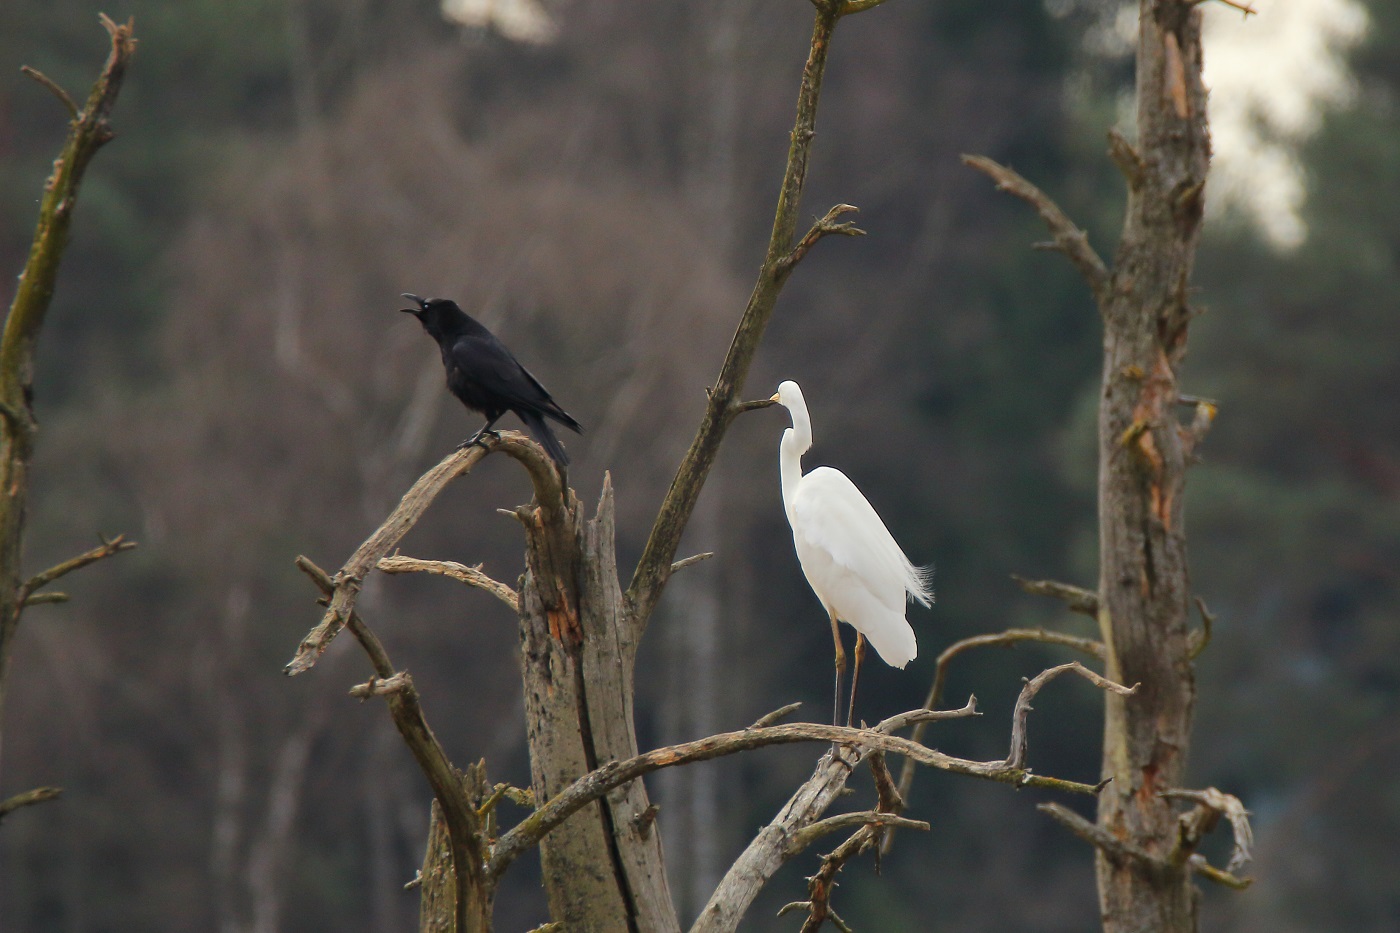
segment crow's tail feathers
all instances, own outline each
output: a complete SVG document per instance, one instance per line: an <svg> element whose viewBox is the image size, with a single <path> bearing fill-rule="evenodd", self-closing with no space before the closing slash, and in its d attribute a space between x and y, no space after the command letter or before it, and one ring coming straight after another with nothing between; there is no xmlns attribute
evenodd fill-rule
<svg viewBox="0 0 1400 933"><path fill-rule="evenodd" d="M582 425L550 398L547 406L543 410L543 414L577 433L582 434L583 430Z"/></svg>
<svg viewBox="0 0 1400 933"><path fill-rule="evenodd" d="M563 446L539 412L527 411L518 413L522 421L528 428L531 434L546 450L559 467L566 467L569 463L569 458Z"/></svg>

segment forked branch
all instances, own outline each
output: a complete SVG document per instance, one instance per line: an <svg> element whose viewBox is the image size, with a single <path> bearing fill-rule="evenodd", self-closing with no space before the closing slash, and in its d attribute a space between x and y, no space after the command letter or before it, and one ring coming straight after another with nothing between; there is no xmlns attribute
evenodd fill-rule
<svg viewBox="0 0 1400 933"><path fill-rule="evenodd" d="M1025 642L1035 642L1068 647L1102 660L1104 656L1103 644L1094 640L1041 629L1010 629L1000 632L973 636L953 643L940 654L936 662L934 677L924 704L924 710L933 710L942 703L948 668L953 660L965 652L975 648L995 646L1013 646ZM915 762L906 760L902 768L898 788L900 794L905 797L909 795L917 768ZM924 721L915 721L910 739L920 743L926 725ZM886 838L883 851L887 852L893 838L893 833Z"/></svg>
<svg viewBox="0 0 1400 933"><path fill-rule="evenodd" d="M137 542L125 540L124 535L119 535L109 540L104 539L99 546L52 567L32 577L20 586L18 597L18 603L20 607L46 601L40 597L47 594L37 594L36 591L68 574L121 552L137 547Z"/></svg>
<svg viewBox="0 0 1400 933"><path fill-rule="evenodd" d="M1127 695L1134 691L1105 679L1074 662L1045 671L1025 683L1013 715L1011 749L1007 759L995 762L974 762L950 757L918 743L888 734L926 718L954 718L977 715L975 699L958 711L917 710L891 717L868 731L801 723L800 728L822 738L856 731L859 738L840 738L847 761L824 756L812 775L731 866L692 928L690 933L727 933L734 930L763 886L792 855L792 842L804 829L819 820L844 787L851 768L850 758L859 759L863 751L896 752L917 763L943 770L1021 786L1036 786L1093 795L1103 787L1035 775L1024 767L1030 699L1052 678L1072 669L1098 687ZM881 794L900 799L904 796L892 783Z"/></svg>

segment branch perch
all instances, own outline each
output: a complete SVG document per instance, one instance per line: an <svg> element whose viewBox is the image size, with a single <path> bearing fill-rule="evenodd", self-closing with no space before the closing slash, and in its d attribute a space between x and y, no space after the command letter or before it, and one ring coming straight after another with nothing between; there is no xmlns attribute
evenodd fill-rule
<svg viewBox="0 0 1400 933"><path fill-rule="evenodd" d="M1074 668L1098 687L1129 693L1130 689L1114 684L1073 662L1046 671L1024 685L1013 719L1011 756L1000 762L972 762L943 755L916 742L887 734L932 714L947 718L977 715L975 698L956 711L917 710L893 716L868 731L810 724L749 731L771 737L760 745L803 740L794 736L803 731L820 740L833 740L857 749L897 753L924 765L1019 786L1036 786L1094 795L1103 787L1035 775L1009 760L1019 754L1024 762L1026 716L1030 710L1029 699L1051 678ZM817 821L844 787L850 767L827 754L814 772L733 863L692 928L690 933L720 933L734 930L763 885L791 856L791 840L805 827ZM877 776L877 787L882 795L903 798L903 792L892 786L885 790ZM854 731L860 738L845 738Z"/></svg>
<svg viewBox="0 0 1400 933"><path fill-rule="evenodd" d="M1011 646L1028 641L1069 647L1102 660L1105 655L1103 644L1094 640L1041 629L1009 629L1002 632L969 637L953 643L940 654L935 665L935 674L924 704L924 711L932 711L942 703L948 667L957 656L973 648L993 646ZM916 768L915 762L906 760L902 768L898 789L902 797L909 797ZM925 725L923 721L914 721L914 729L909 737L916 742L921 741ZM886 837L882 852L887 854L892 843L893 833Z"/></svg>

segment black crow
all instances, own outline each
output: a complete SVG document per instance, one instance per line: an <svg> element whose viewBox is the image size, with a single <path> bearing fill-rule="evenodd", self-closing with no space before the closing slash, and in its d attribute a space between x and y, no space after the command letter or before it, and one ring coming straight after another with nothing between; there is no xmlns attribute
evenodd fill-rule
<svg viewBox="0 0 1400 933"><path fill-rule="evenodd" d="M400 310L415 315L440 348L450 391L469 409L484 414L488 421L477 434L462 444L463 448L476 444L508 410L515 413L561 468L569 463L566 451L543 418L547 417L581 434L582 426L555 402L547 391L517 360L504 344L485 327L461 310L454 301L439 298L425 299L405 292L404 296L419 307Z"/></svg>

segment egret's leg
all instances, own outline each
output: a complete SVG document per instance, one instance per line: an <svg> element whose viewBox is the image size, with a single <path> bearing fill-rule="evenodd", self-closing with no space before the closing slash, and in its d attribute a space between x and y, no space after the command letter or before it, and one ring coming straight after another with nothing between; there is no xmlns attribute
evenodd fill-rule
<svg viewBox="0 0 1400 933"><path fill-rule="evenodd" d="M483 427L471 438L461 443L457 449L464 450L473 446L480 446L485 447L481 440L489 434L495 437L500 437L496 432L491 431L492 426L503 415L498 415L489 419Z"/></svg>
<svg viewBox="0 0 1400 933"><path fill-rule="evenodd" d="M853 676L848 709L848 714L846 724L849 727L853 725L853 717L860 671L866 651L866 640L863 634L858 633L854 654Z"/></svg>
<svg viewBox="0 0 1400 933"><path fill-rule="evenodd" d="M839 623L835 613L829 613L835 648L835 690L833 714L833 726L840 726L839 716L842 694L842 682L846 668L846 658L839 629Z"/></svg>

